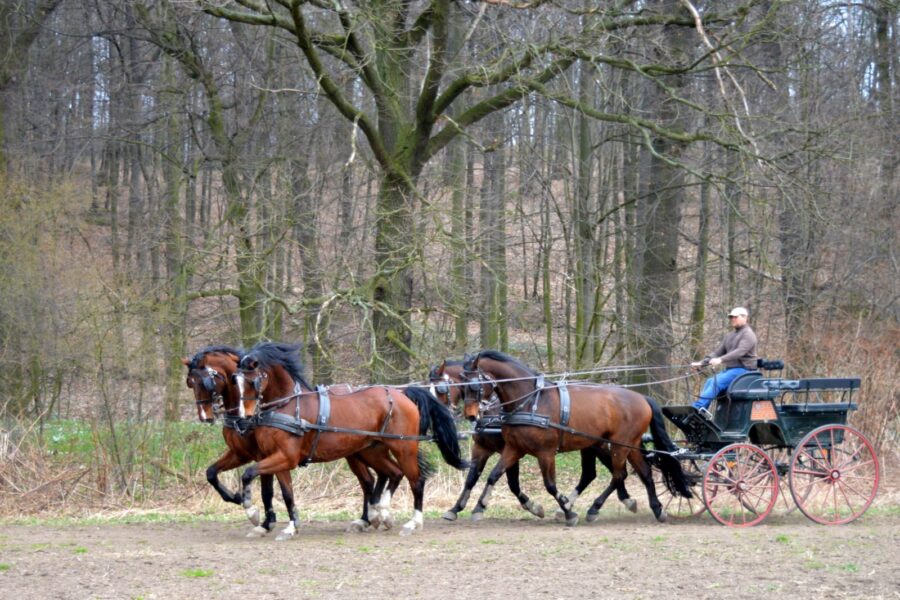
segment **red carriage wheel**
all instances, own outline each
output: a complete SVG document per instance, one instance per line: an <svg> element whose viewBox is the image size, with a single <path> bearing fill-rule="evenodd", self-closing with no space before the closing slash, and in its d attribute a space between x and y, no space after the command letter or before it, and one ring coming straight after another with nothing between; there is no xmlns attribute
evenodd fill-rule
<svg viewBox="0 0 900 600"><path fill-rule="evenodd" d="M747 527L757 524L766 518L776 503L778 492L778 476L776 468L770 457L761 449L751 444L739 443L727 446L716 453L707 465L703 480L703 495L707 510L720 524L736 527Z"/></svg>
<svg viewBox="0 0 900 600"><path fill-rule="evenodd" d="M653 468L653 479L658 498L669 518L674 519L683 519L699 515L706 511L706 507L700 497L698 484L702 482L703 476L702 461L693 458L679 461L694 494L694 498L684 498L680 496L673 496L666 487L661 473L658 468Z"/></svg>
<svg viewBox="0 0 900 600"><path fill-rule="evenodd" d="M855 429L844 425L825 425L814 430L805 436L795 449L790 468L790 489L798 508L810 519L821 524L832 525L851 522L863 514L872 503L877 492L880 476L879 465L875 451L868 439Z"/></svg>
<svg viewBox="0 0 900 600"><path fill-rule="evenodd" d="M793 501L792 496L789 491L789 477L788 477L791 461L793 457L793 450L789 447L768 448L768 453L776 467L779 477L779 498L774 509L774 513L780 515L789 515L798 509L797 504Z"/></svg>

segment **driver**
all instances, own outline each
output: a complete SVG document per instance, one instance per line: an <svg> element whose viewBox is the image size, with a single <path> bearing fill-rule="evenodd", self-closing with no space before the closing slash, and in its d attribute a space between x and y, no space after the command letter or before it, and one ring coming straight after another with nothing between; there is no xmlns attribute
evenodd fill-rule
<svg viewBox="0 0 900 600"><path fill-rule="evenodd" d="M757 336L747 323L748 319L748 310L743 307L734 307L728 315L729 322L733 330L725 336L724 340L717 349L701 361L693 362L691 366L697 369L708 365L714 367L724 363L725 370L708 378L705 383L698 399L693 406L708 416L708 407L720 392L726 390L732 381L740 375L756 368L757 362Z"/></svg>

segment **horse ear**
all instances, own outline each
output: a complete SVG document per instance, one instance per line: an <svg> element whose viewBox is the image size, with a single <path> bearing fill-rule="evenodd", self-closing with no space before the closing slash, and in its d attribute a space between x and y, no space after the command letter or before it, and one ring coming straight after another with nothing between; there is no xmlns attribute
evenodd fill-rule
<svg viewBox="0 0 900 600"><path fill-rule="evenodd" d="M183 357L182 359L181 357L181 363L185 366L189 368L190 366L191 361L187 358Z"/></svg>

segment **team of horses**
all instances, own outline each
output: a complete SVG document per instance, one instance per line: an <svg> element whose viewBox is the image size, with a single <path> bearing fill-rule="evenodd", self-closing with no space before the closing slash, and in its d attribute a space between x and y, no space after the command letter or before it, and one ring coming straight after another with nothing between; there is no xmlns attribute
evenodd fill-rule
<svg viewBox="0 0 900 600"><path fill-rule="evenodd" d="M613 475L608 486L587 511L587 520L593 520L613 490L631 512L637 510L624 485L629 463L647 490L650 506L657 520L666 521L665 512L657 497L647 453L662 473L662 481L672 495L692 497L679 461L669 454L676 448L666 433L661 411L653 400L624 387L586 383L545 382L542 375L509 355L486 349L461 361L446 360L432 369L423 385L312 386L305 378L298 345L262 341L247 352L230 346L209 346L182 361L188 370L186 384L194 393L199 421L211 423L221 416L227 451L207 469L207 479L223 500L241 505L254 526L247 536L260 537L275 529L276 516L272 506L276 478L290 519L276 539L294 538L299 524L291 473L296 466L345 459L359 482L363 495L362 515L349 525L356 531L394 527L390 500L404 477L413 494L414 514L400 529L403 536L423 527L424 486L433 469L419 446L424 439L435 442L445 463L468 472L460 497L443 518L454 521L466 505L473 488L492 454L500 455L472 512L479 519L488 505L493 488L505 473L510 489L524 509L542 518L545 510L520 490L519 461L527 454L536 457L545 487L560 507L556 514L571 526L579 521L573 502L595 478L598 459ZM576 488L566 496L556 488L555 454L577 450L581 453L582 475ZM461 405L464 416L475 423L470 461L463 458L453 408ZM219 473L249 464L241 475L241 489L231 492L219 481ZM259 476L264 512L262 519L252 500L251 484ZM646 450L641 437L649 430L655 449Z"/></svg>

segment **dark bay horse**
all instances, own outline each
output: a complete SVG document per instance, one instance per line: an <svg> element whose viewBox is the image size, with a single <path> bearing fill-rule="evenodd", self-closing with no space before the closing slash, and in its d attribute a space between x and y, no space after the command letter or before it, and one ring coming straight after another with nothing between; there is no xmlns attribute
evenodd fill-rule
<svg viewBox="0 0 900 600"><path fill-rule="evenodd" d="M505 444L501 432L501 408L498 402L481 402L481 408L474 403L464 410L465 417L476 423L469 471L459 498L451 509L444 513L443 518L452 521L458 519L458 513L464 510L472 490L479 479L488 460L493 454L501 453ZM463 361L452 361L446 360L429 371L429 382L435 395L448 406L455 407L461 402L466 379L463 374ZM606 447L599 450L593 447L581 449L581 477L572 492L567 496L572 504L597 477L596 460L600 460L608 470L612 471L611 455ZM521 491L519 480L519 462L506 469L507 482L511 491L525 510L541 518L545 517L543 508ZM637 503L628 494L623 481L616 489L619 499L631 513L637 511ZM488 381L483 381L481 393L482 398L495 398L493 385ZM472 512L472 520L480 520L486 507L478 502ZM559 509L556 517L564 519L565 513Z"/></svg>
<svg viewBox="0 0 900 600"><path fill-rule="evenodd" d="M527 454L537 457L547 491L554 497L565 514L566 523L571 526L577 523L578 515L571 510L571 500L558 492L555 480L555 457L557 453L592 448L598 451L608 448L611 456L612 481L587 513L594 516L606 498L627 476L625 461L630 463L647 489L649 503L658 521L666 521L666 515L656 495L650 467L642 451L641 436L650 427L664 482L673 495L692 497L679 461L667 453L676 448L665 431L664 417L655 402L631 390L611 385L573 384L541 386L542 376L510 356L486 349L463 364L463 377L474 385L463 387L467 413L482 399L482 381L491 380L505 412L502 429L504 445L499 462L491 473L479 502L485 506L495 484L504 471ZM563 403L561 392L565 392L570 401Z"/></svg>
<svg viewBox="0 0 900 600"><path fill-rule="evenodd" d="M200 422L213 423L218 415L223 415L223 437L228 448L224 454L206 470L207 480L225 501L241 505L243 501L243 494L230 492L219 480L218 473L264 458L256 442L254 419L239 416L240 393L236 386L235 377L243 351L229 346L211 346L198 351L192 358L181 360L188 369L187 386L193 390ZM381 525L389 529L393 523L388 506L372 506L369 502L372 495L380 495L387 483L392 493L402 478L402 472L383 447L374 447L347 458L348 465L359 481L364 495L362 516L351 523L350 529L360 531ZM252 511L247 515L256 526L247 537L259 537L272 530L276 521L276 514L272 507L273 493L273 474L260 476L265 518L260 525L258 514ZM278 477L289 515L293 512L293 493L285 494L285 486L291 486L290 472ZM369 471L370 465L378 472L378 482L374 479ZM334 389L349 389L348 386L334 386ZM370 508L374 516L370 521Z"/></svg>
<svg viewBox="0 0 900 600"><path fill-rule="evenodd" d="M241 359L236 379L241 395L241 416L257 415L256 438L264 457L243 472L243 506L249 511L252 506L250 485L256 476L287 471L309 461L326 462L348 457L382 446L388 450L411 487L414 499L414 516L400 529L403 536L423 527L423 508L424 486L430 469L418 446L425 433L431 431L445 461L459 469L468 465L461 457L454 420L451 411L422 388L411 387L402 389L388 386L370 386L349 393L324 396L314 391L304 378L296 346L267 342L258 344ZM297 516L292 512L291 522L283 535L292 536L296 530Z"/></svg>
<svg viewBox="0 0 900 600"><path fill-rule="evenodd" d="M239 394L233 379L243 352L230 346L221 345L205 347L188 359L184 358L182 362L188 369L186 384L193 392L200 422L213 423L220 413L223 417L223 437L228 450L206 469L207 480L225 501L241 505L242 494L229 491L220 481L218 476L220 472L231 470L248 463L262 458L252 431L253 426L249 419L238 417ZM257 537L265 534L275 526L276 516L272 507L273 493L273 474L261 477L261 492L265 513L265 520L260 524L257 516L254 522L256 526L247 537ZM278 478L282 486L290 478Z"/></svg>

